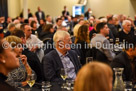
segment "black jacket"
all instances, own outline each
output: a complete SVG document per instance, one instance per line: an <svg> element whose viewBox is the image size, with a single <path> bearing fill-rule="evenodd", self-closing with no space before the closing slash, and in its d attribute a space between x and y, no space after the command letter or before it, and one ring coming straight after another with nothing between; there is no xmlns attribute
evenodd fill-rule
<svg viewBox="0 0 136 91"><path fill-rule="evenodd" d="M23 50L22 54L26 55L28 64L29 64L32 69L33 70L34 70L37 76L37 80L35 81L40 82L43 80L43 73L40 61L39 60L39 59L35 53L33 53L26 48L26 49Z"/></svg>
<svg viewBox="0 0 136 91"><path fill-rule="evenodd" d="M123 40L128 40L132 37L136 38L135 34L134 36L134 31L131 30L127 35L123 30L119 32L118 35L117 35L120 40L120 42L123 42Z"/></svg>
<svg viewBox="0 0 136 91"><path fill-rule="evenodd" d="M37 18L37 19L40 23L40 18L38 10L35 14ZM45 19L45 15L43 11L41 11L42 15L41 19L45 20L43 19Z"/></svg>
<svg viewBox="0 0 136 91"><path fill-rule="evenodd" d="M60 58L56 50L52 50L52 51L45 55L42 62L43 66L44 76L45 80L49 81L53 81L60 82L62 81L62 78L60 76L60 69L63 68L64 68ZM73 64L75 68L75 72L77 73L81 66L78 59L77 55L74 51L70 50L68 55Z"/></svg>

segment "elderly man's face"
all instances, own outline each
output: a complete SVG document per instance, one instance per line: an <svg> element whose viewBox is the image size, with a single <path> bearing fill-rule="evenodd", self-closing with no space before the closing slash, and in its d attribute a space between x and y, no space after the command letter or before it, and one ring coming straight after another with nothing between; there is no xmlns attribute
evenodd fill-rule
<svg viewBox="0 0 136 91"><path fill-rule="evenodd" d="M131 28L131 25L128 21L123 27L126 32L130 32Z"/></svg>
<svg viewBox="0 0 136 91"><path fill-rule="evenodd" d="M67 51L71 49L70 44L71 46L72 42L71 39L69 35L68 35L64 38L65 39L60 42L59 43L60 50L61 49L65 51Z"/></svg>

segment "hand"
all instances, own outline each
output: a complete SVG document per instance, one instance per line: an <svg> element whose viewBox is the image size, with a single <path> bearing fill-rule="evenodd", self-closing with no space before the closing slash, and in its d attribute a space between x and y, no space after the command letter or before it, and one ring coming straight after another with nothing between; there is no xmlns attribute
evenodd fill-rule
<svg viewBox="0 0 136 91"><path fill-rule="evenodd" d="M22 82L22 86L26 86L27 85L27 81L23 81L25 82Z"/></svg>
<svg viewBox="0 0 136 91"><path fill-rule="evenodd" d="M28 64L27 63L27 57L24 55L20 55L20 57L24 65Z"/></svg>
<svg viewBox="0 0 136 91"><path fill-rule="evenodd" d="M0 29L3 29L3 27L0 27Z"/></svg>

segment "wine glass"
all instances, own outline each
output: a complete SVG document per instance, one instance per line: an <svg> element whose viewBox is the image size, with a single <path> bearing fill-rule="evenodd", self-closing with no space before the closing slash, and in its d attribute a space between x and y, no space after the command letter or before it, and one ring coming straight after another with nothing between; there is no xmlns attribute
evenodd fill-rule
<svg viewBox="0 0 136 91"><path fill-rule="evenodd" d="M31 89L32 87L35 83L36 78L37 78L35 74L33 72L32 74L28 74L27 81L27 83L30 87Z"/></svg>
<svg viewBox="0 0 136 91"><path fill-rule="evenodd" d="M67 73L67 69L61 68L60 75L64 82L65 83L65 81L68 75ZM66 85L67 84L63 84L63 88L67 87L66 86Z"/></svg>

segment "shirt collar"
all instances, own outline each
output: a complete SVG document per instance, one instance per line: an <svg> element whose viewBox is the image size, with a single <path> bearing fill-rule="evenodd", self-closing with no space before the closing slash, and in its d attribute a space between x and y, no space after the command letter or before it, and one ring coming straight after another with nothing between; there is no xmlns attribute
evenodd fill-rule
<svg viewBox="0 0 136 91"><path fill-rule="evenodd" d="M104 35L100 34L96 34L96 36L105 37Z"/></svg>
<svg viewBox="0 0 136 91"><path fill-rule="evenodd" d="M31 37L32 33L29 37L28 39L27 37L27 40L33 38Z"/></svg>
<svg viewBox="0 0 136 91"><path fill-rule="evenodd" d="M67 51L66 55L64 55L61 53L56 49L57 53L58 53L59 57L63 57L68 55L69 53Z"/></svg>

